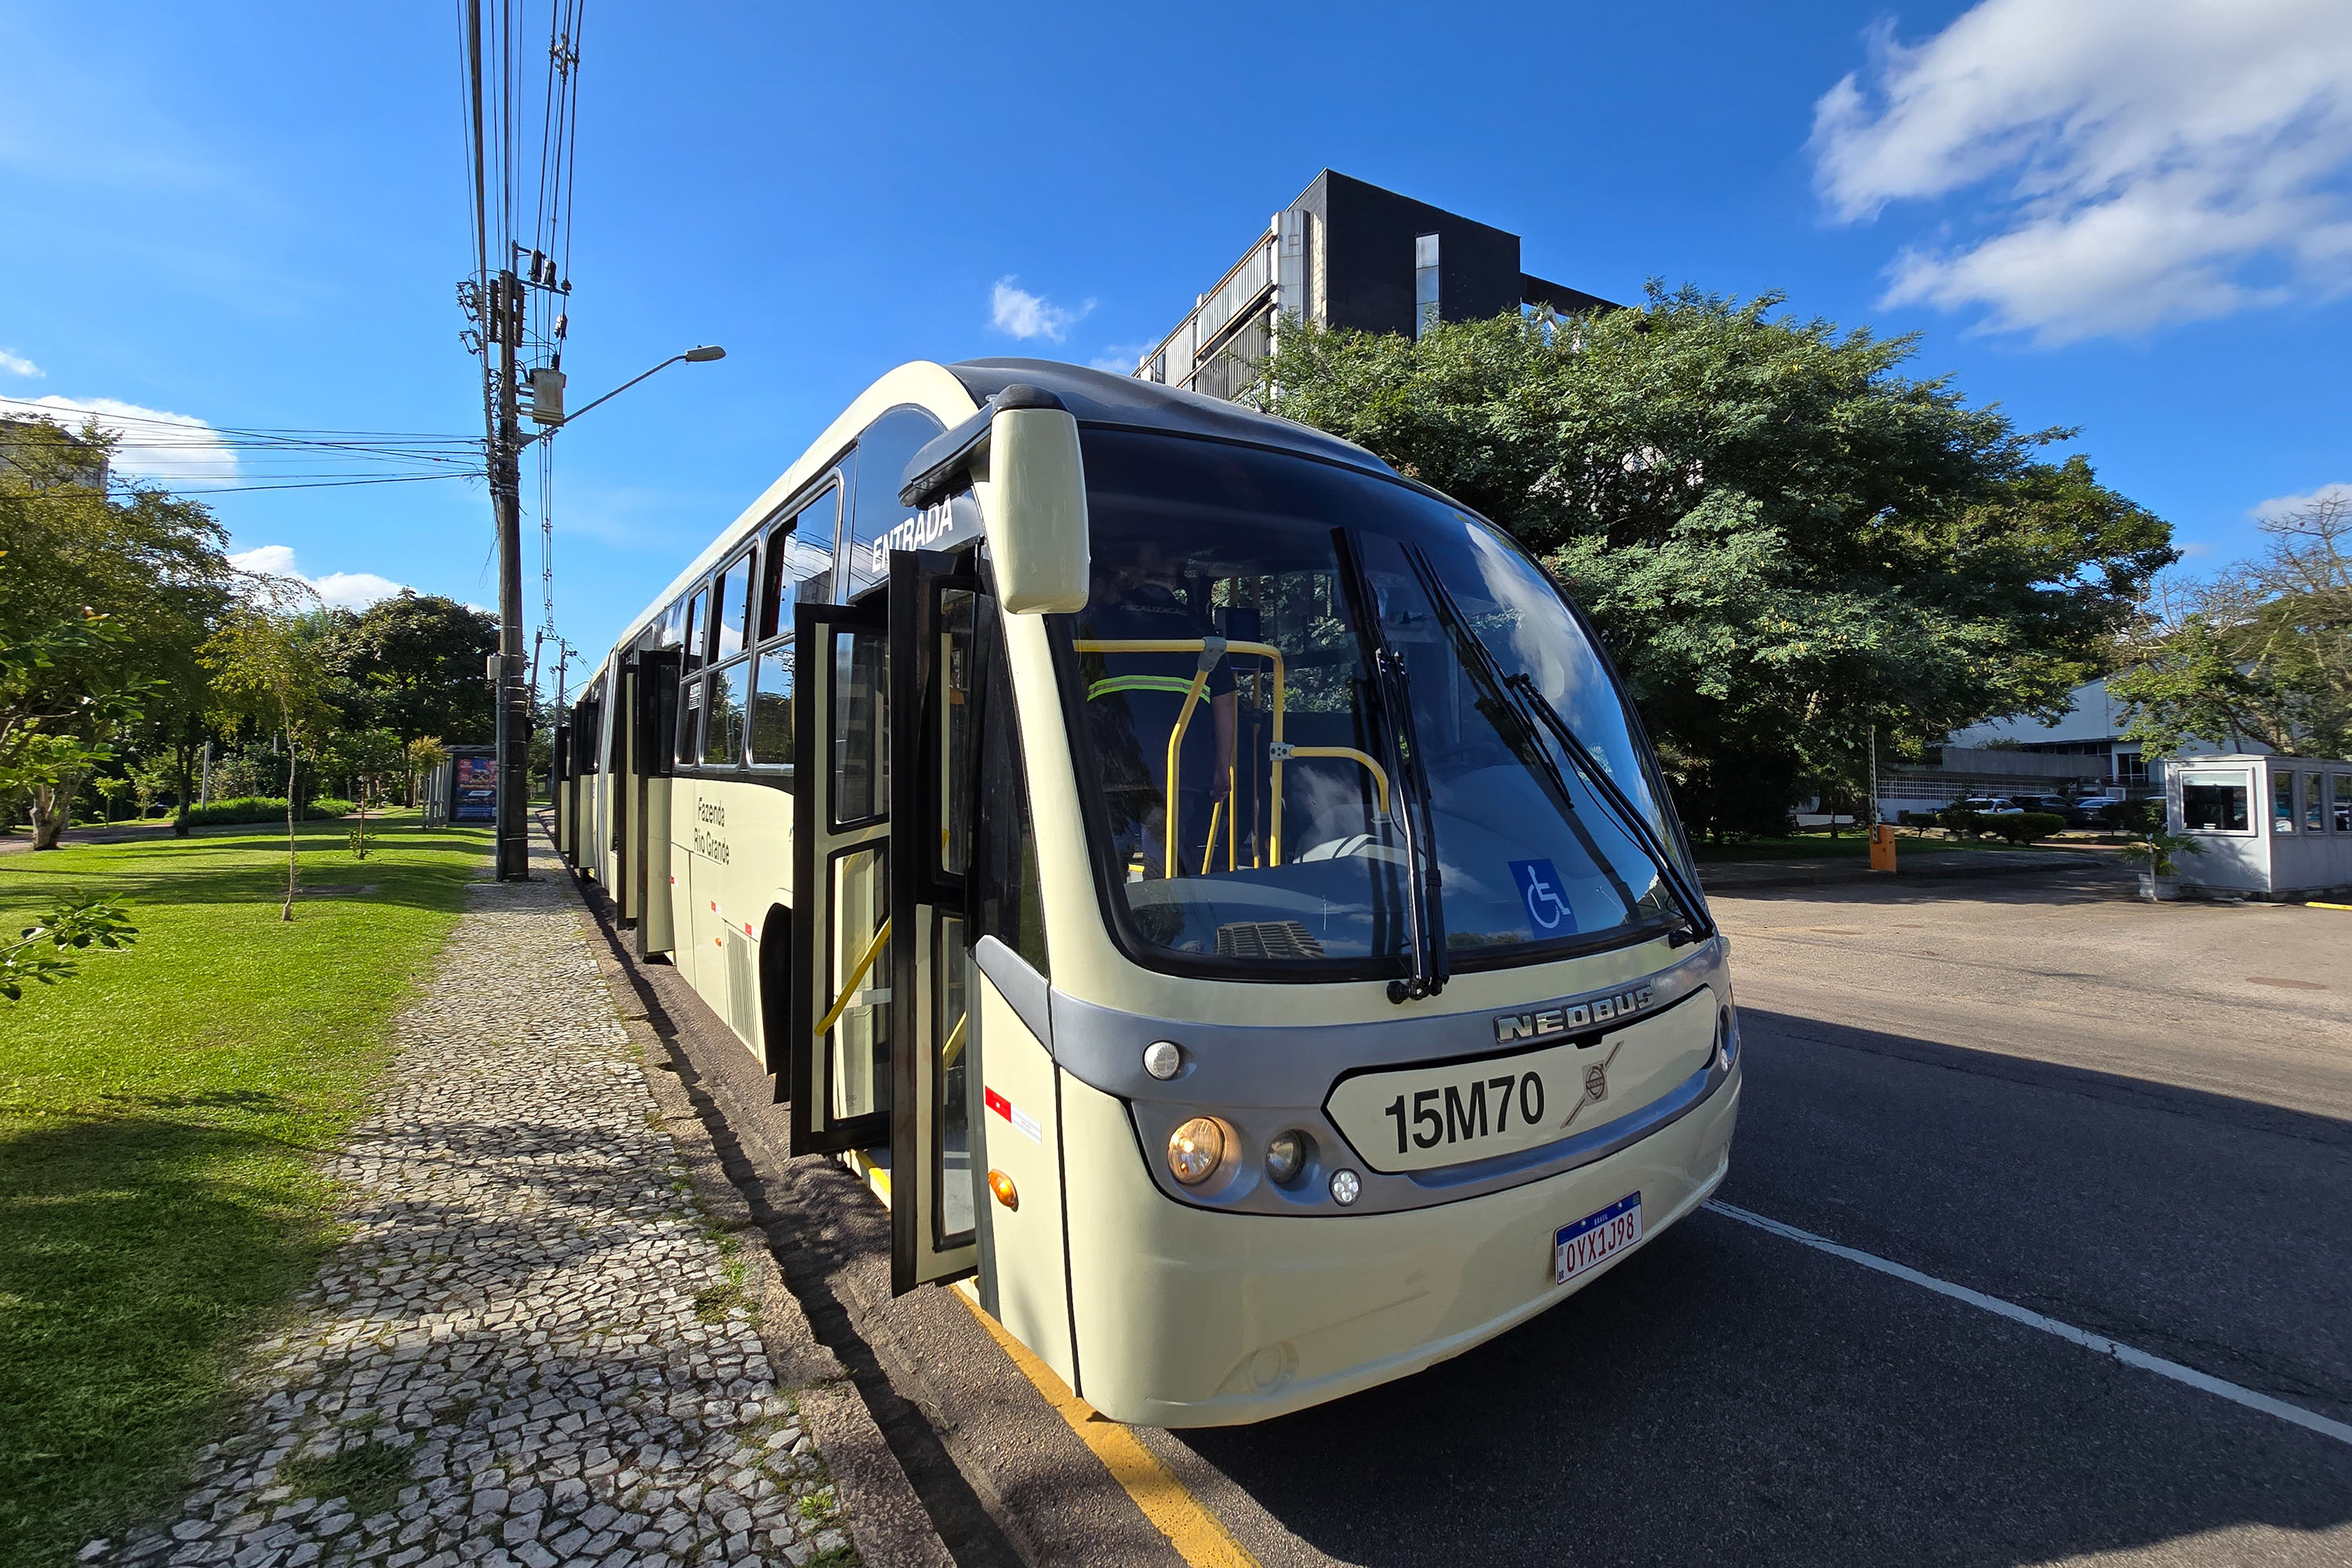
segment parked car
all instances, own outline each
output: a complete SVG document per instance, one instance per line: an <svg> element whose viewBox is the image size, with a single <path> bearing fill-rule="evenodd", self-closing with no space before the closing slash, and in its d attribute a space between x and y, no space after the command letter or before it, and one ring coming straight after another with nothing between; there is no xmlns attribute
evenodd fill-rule
<svg viewBox="0 0 2352 1568"><path fill-rule="evenodd" d="M2052 795L2018 795L2008 797L2011 803L2021 811L2048 813L2066 818L2073 808L2071 803L2062 796Z"/></svg>
<svg viewBox="0 0 2352 1568"><path fill-rule="evenodd" d="M2012 804L2008 797L1969 797L1957 802L1950 809L1972 812L1980 816L2020 815L2024 808Z"/></svg>
<svg viewBox="0 0 2352 1568"><path fill-rule="evenodd" d="M2069 804L2063 813L2071 826L2106 826L2102 812L2111 807L2120 807L2128 803L2122 795L2095 795L2083 796Z"/></svg>

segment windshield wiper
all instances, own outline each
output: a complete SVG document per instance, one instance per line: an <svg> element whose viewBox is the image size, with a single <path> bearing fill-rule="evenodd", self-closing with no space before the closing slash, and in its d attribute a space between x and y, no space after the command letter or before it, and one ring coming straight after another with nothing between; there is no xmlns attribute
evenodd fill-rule
<svg viewBox="0 0 2352 1568"><path fill-rule="evenodd" d="M1411 961L1410 979L1391 979L1387 989L1390 1000L1395 1005L1440 994L1450 974L1443 928L1441 878L1433 849L1433 828L1428 815L1428 788L1423 752L1415 732L1407 679L1401 658L1388 642L1379 619L1379 600L1346 529L1332 530L1343 584L1353 616L1369 646L1376 707L1388 721L1392 754L1400 763L1399 792L1403 797L1397 817L1402 830L1407 864L1407 942Z"/></svg>
<svg viewBox="0 0 2352 1568"><path fill-rule="evenodd" d="M1677 946L1712 935L1713 928L1702 903L1638 807L1609 774L1593 753L1524 672L1505 673L1420 547L1406 544L1405 552L1425 593L1449 626L1459 651L1465 654L1481 686L1503 698L1523 721L1540 724L1590 783L1618 826L1651 862L1674 899L1680 921L1669 933L1670 944ZM1548 772L1565 792L1565 780L1540 745L1534 748Z"/></svg>

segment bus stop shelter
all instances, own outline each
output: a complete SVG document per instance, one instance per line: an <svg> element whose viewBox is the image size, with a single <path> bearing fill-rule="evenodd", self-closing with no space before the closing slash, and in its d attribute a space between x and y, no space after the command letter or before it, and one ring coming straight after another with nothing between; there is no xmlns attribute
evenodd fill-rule
<svg viewBox="0 0 2352 1568"><path fill-rule="evenodd" d="M2173 858L2182 889L2235 893L2265 898L2305 898L2352 889L2352 761L2239 753L2174 758L2165 768L2168 828L2196 843L2199 851Z"/></svg>
<svg viewBox="0 0 2352 1568"><path fill-rule="evenodd" d="M425 826L438 826L448 823L495 823L498 762L494 746L459 746L451 748L450 760L437 766L427 777L423 805Z"/></svg>

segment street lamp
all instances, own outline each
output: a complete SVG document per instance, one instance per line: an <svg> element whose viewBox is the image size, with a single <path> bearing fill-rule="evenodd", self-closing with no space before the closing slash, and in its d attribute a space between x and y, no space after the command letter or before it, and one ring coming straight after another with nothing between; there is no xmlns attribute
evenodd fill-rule
<svg viewBox="0 0 2352 1568"><path fill-rule="evenodd" d="M527 878L528 848L523 813L529 716L521 641L521 610L519 456L531 444L569 422L562 407L562 374L551 365L532 373L532 418L543 426L528 437L521 437L518 423L515 338L500 337L503 362L489 449L493 504L499 536L500 599L499 654L496 659L498 781L495 870L499 881ZM573 419L676 363L705 363L723 358L726 351L715 345L701 345L674 355L570 415ZM511 271L500 276L509 292L517 286Z"/></svg>
<svg viewBox="0 0 2352 1568"><path fill-rule="evenodd" d="M559 413L553 419L544 421L545 426L521 441L516 449L520 450L670 365L678 363L707 363L725 358L726 351L719 345L699 345L667 359L646 372L567 415ZM541 418L540 415L534 411L534 418Z"/></svg>

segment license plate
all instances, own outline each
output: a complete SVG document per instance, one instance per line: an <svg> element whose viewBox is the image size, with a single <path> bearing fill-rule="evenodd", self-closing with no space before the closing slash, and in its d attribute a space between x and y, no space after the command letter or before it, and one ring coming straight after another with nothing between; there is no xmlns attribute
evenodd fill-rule
<svg viewBox="0 0 2352 1568"><path fill-rule="evenodd" d="M1553 1250L1556 1284L1565 1284L1585 1274L1639 1242L1642 1237L1641 1194L1637 1192L1556 1231Z"/></svg>

